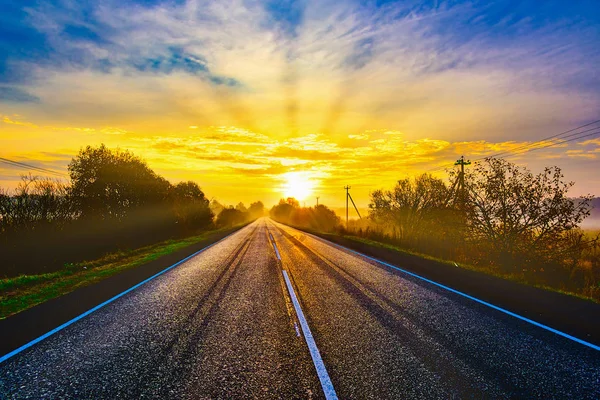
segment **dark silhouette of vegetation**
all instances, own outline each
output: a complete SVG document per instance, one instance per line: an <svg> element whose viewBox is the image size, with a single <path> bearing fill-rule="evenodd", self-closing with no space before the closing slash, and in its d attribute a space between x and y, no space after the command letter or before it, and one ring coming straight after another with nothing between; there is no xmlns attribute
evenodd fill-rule
<svg viewBox="0 0 600 400"><path fill-rule="evenodd" d="M324 232L333 232L339 227L340 219L333 211L322 204L314 207L300 207L298 201L292 197L285 199L281 199L279 203L270 210L270 216L275 220L284 223L316 230Z"/></svg>
<svg viewBox="0 0 600 400"><path fill-rule="evenodd" d="M563 176L559 167L547 168L538 176L503 159L487 159L478 163L464 177L465 193L456 193L444 181L425 174L417 178L400 180L392 190L376 190L371 195L369 219L350 222L347 232L373 240L392 244L401 248L480 267L487 271L534 283L572 291L600 299L600 268L598 254L598 235L591 236L577 227L589 215L591 196L573 199L566 196L573 183L563 181ZM450 173L451 179L457 179L456 173Z"/></svg>
<svg viewBox="0 0 600 400"><path fill-rule="evenodd" d="M83 218L118 219L126 218L131 209L164 204L173 188L169 182L152 171L144 161L127 151L111 150L102 145L96 148L89 146L82 150L70 163L68 167L71 183L71 198L81 212Z"/></svg>
<svg viewBox="0 0 600 400"><path fill-rule="evenodd" d="M254 220L263 216L264 216L264 206L262 202L258 201L259 202L252 203L247 209L241 201L237 206L224 207L218 215L216 219L216 225L221 228L230 227Z"/></svg>
<svg viewBox="0 0 600 400"><path fill-rule="evenodd" d="M511 272L529 264L560 263L568 253L582 249L572 235L583 236L574 229L590 214L589 203L591 199L586 197L577 202L567 197L567 192L573 183L562 182L563 176L559 167L546 168L542 174L534 175L529 171L501 159L490 159L483 163L478 163L472 172L466 175L465 182L469 192L469 204L466 208L470 239L477 243L486 242L491 253L501 266Z"/></svg>
<svg viewBox="0 0 600 400"><path fill-rule="evenodd" d="M25 176L14 191L0 190L0 276L8 277L23 274L34 274L58 271L66 264L97 258L111 251L136 248L169 239L191 236L214 227L212 206L199 186L191 181L172 184L149 168L145 161L126 151L112 150L103 145L82 149L69 165L70 184L53 179ZM216 222L221 226L233 226L261 216L265 207L259 202L253 204L239 216L226 217L228 212Z"/></svg>
<svg viewBox="0 0 600 400"><path fill-rule="evenodd" d="M216 219L216 223L218 227L228 227L243 223L248 219L247 213L243 212L238 209L234 208L230 206L223 209Z"/></svg>
<svg viewBox="0 0 600 400"><path fill-rule="evenodd" d="M578 227L590 213L592 196L585 196L574 200L566 195L574 183L563 181L563 175L558 167L547 168L538 175L504 160L491 158L475 164L464 176L464 191L457 191L456 186L426 174L410 179L402 179L390 190L377 190L371 193L368 218L350 221L348 227L342 226L338 217L325 206L302 208L294 198L283 199L269 211L271 218L284 223L320 231L352 235L391 245L405 250L456 262L486 272L533 284L561 289L600 299L600 232L584 231ZM460 179L456 171L449 171L450 183Z"/></svg>
<svg viewBox="0 0 600 400"><path fill-rule="evenodd" d="M172 202L174 214L176 218L176 222L181 224L188 231L193 232L198 227L207 227L212 224L213 214L209 206L209 202L200 188L195 182L189 181L185 182L181 182L171 188L169 195L171 203Z"/></svg>
<svg viewBox="0 0 600 400"><path fill-rule="evenodd" d="M427 248L429 253L438 256L445 256L452 255L455 245L461 234L461 226L464 222L454 208L448 206L451 190L442 180L428 175L424 174L416 178L400 180L391 191L377 190L371 194L371 202L369 206L369 220L375 223L363 222L364 227L359 227L359 234L374 238L382 238L387 236L406 247L417 249Z"/></svg>
<svg viewBox="0 0 600 400"><path fill-rule="evenodd" d="M69 187L60 181L48 178L40 179L32 175L22 176L21 182L13 193L0 189L0 232L5 237L17 235L20 231L31 232L51 225L61 228L78 216L79 212L69 200Z"/></svg>
<svg viewBox="0 0 600 400"><path fill-rule="evenodd" d="M209 206L211 211L212 211L213 215L217 217L225 207L220 202L215 199L212 199L210 202Z"/></svg>

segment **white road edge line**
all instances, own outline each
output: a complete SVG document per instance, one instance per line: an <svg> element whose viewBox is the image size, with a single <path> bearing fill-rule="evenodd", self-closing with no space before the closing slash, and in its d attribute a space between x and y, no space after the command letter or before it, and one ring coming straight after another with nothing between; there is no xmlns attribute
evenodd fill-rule
<svg viewBox="0 0 600 400"><path fill-rule="evenodd" d="M280 261L281 261L281 257L274 239L271 233L269 231L269 235L271 239L271 241L275 250L277 259Z"/></svg>
<svg viewBox="0 0 600 400"><path fill-rule="evenodd" d="M150 281L174 268L223 241L232 235L239 232L241 230L236 230L223 238L183 259L161 271L139 283L120 293L74 318L68 321L22 346L0 357L0 364L12 357L32 346L40 342L65 328L83 318L103 307Z"/></svg>
<svg viewBox="0 0 600 400"><path fill-rule="evenodd" d="M288 275L286 271L282 270L285 281L287 287L304 335L305 340L308 346L310 354L316 369L326 399L331 400L338 399L337 395L334 388L315 342L309 327L294 291Z"/></svg>
<svg viewBox="0 0 600 400"><path fill-rule="evenodd" d="M591 348L600 352L600 346L595 345L561 331L535 321L505 309L452 288L434 281L426 278L414 273L356 251L318 237L306 232L302 232L318 240L358 255L409 275L432 284L459 295L501 312L541 328L578 343Z"/></svg>

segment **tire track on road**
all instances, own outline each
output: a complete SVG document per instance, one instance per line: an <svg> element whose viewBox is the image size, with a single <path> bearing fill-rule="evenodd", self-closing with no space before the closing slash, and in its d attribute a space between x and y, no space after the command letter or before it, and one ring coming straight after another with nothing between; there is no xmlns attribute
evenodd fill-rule
<svg viewBox="0 0 600 400"><path fill-rule="evenodd" d="M194 331L198 331L198 327L191 327L194 319L204 322L218 303L223 294L226 290L235 273L236 268L240 263L248 249L256 228L247 236L237 250L225 261L223 270L221 272L199 300L197 305L191 313L187 317L180 330L181 334L185 335ZM180 337L175 337L165 349L165 353L169 353L180 339Z"/></svg>
<svg viewBox="0 0 600 400"><path fill-rule="evenodd" d="M244 241L225 263L223 270L199 301L197 306L188 316L185 323L178 334L161 353L159 357L165 359L164 365L168 365L171 376L182 378L187 375L188 370L196 364L181 363L182 360L192 361L200 346L206 327L216 312L220 304L237 272L240 265L250 246L257 228L253 228ZM161 394L166 398L170 395L170 387L166 387L161 390Z"/></svg>
<svg viewBox="0 0 600 400"><path fill-rule="evenodd" d="M457 351L451 343L434 330L420 323L411 315L407 315L406 311L389 299L363 284L357 277L349 273L342 267L307 246L297 238L281 228L276 228L308 258L324 272L338 283L343 290L352 297L366 310L370 313L390 332L399 338L400 342L407 346L413 354L421 360L427 368L438 376L443 376L445 381L440 383L451 393L459 389L459 397L469 397L476 391L483 396L488 392L490 383L494 383L497 390L510 393L514 391L514 387L504 384L510 380L500 369L491 370L490 366L475 361L473 354ZM423 333L432 343L418 339L416 334L415 329ZM460 360L462 369L469 374L459 371L456 364L456 360ZM485 386L479 387L474 383L481 382L482 377L485 382ZM518 394L528 397L528 392L519 392Z"/></svg>

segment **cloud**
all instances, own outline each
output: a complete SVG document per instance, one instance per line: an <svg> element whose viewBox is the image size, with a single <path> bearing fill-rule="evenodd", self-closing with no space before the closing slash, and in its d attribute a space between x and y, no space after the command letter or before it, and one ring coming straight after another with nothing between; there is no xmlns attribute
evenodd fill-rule
<svg viewBox="0 0 600 400"><path fill-rule="evenodd" d="M599 156L593 152L588 152L584 150L567 150L566 153L568 157L579 158L595 159Z"/></svg>
<svg viewBox="0 0 600 400"><path fill-rule="evenodd" d="M590 45L590 34L580 41L579 31L557 21L558 11L544 23L527 17L522 9L505 22L495 17L497 7L469 4L433 6L395 2L377 6L355 2L246 2L230 0L216 3L201 1L155 3L148 5L124 2L91 3L43 2L26 10L19 23L20 30L44 35L36 47L48 49L34 59L9 53L11 63L29 63L31 72L49 112L61 119L69 105L79 108L88 119L92 113L131 118L164 111L181 116L202 115L201 125L231 123L271 134L307 134L315 131L335 135L360 134L363 127L407 128L431 135L443 135L442 125L456 124L459 116L470 113L469 122L463 120L465 140L492 121L503 120L495 129L513 129L526 120L546 118L550 111L561 108L578 120L598 106L598 96L579 83L587 66L594 65L594 53L584 53ZM85 92L97 91L99 84L128 92L114 108L101 98L70 105ZM60 103L49 94L57 89L62 94ZM437 119L426 120L435 110ZM584 94L573 97L573 89ZM512 32L520 31L518 42ZM135 102L146 93L143 102Z"/></svg>
<svg viewBox="0 0 600 400"><path fill-rule="evenodd" d="M0 97L6 97L7 129L35 132L36 138L49 134L57 135L74 147L101 140L136 150L177 177L203 170L226 176L231 185L248 175L257 180L302 168L318 168L331 174L322 180L336 187L355 176L360 186L370 179L393 181L398 174L418 172L463 155L474 159L516 148L589 121L600 107L600 79L594 72L600 60L598 21L590 4L557 5L558 1L539 7L520 2L507 12L502 2L406 2L222 0L130 2L40 1L25 6L15 3L0 6ZM591 153L563 153L566 148L535 153L563 157ZM11 117L12 112L24 115L36 124L25 127L25 120ZM217 177L202 177L216 183Z"/></svg>
<svg viewBox="0 0 600 400"><path fill-rule="evenodd" d="M577 144L583 146L594 145L600 147L600 138L593 138L595 139L591 139L581 142L580 142Z"/></svg>
<svg viewBox="0 0 600 400"><path fill-rule="evenodd" d="M40 101L38 97L27 92L19 88L10 86L0 86L0 102L30 103L36 103Z"/></svg>

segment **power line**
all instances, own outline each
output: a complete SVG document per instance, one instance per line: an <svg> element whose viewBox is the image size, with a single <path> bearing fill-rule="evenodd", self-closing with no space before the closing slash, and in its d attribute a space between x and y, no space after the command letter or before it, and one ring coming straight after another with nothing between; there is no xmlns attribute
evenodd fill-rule
<svg viewBox="0 0 600 400"><path fill-rule="evenodd" d="M600 134L600 126L597 131L585 135L569 139L551 143L544 146L529 149L525 151L518 153L514 154L510 154L506 156L500 158L505 158L523 154L528 152L542 149L570 142L579 140L596 135Z"/></svg>
<svg viewBox="0 0 600 400"><path fill-rule="evenodd" d="M578 132L572 133L568 135L560 137L556 135L552 137L539 140L516 148L491 155L486 157L482 157L473 161L478 161L483 159L492 157L496 158L505 154L509 154L515 152L517 152L524 149L533 148L538 144L541 144L550 140L552 144L553 143L559 143L558 141L585 133L599 129L600 129L600 126ZM571 132L573 130L562 133L565 134ZM579 139L578 137L573 140ZM575 128L580 129L581 128Z"/></svg>
<svg viewBox="0 0 600 400"><path fill-rule="evenodd" d="M68 177L68 175L61 172L48 169L47 168L39 167L29 164L12 160L7 159L0 156L0 162L13 166L25 169L33 170L50 174L66 177Z"/></svg>
<svg viewBox="0 0 600 400"><path fill-rule="evenodd" d="M473 160L474 162L482 160L486 158L505 158L526 153L526 152L562 144L592 136L600 133L600 125L583 131L578 131L581 129L600 122L600 120L596 120L594 121L556 134L518 147L514 149L501 152ZM425 172L433 172L447 168L451 164L446 164L428 170ZM535 147L535 146L551 141L552 142L545 145L546 146ZM581 134L592 132L586 135ZM564 139L571 138L568 140Z"/></svg>
<svg viewBox="0 0 600 400"><path fill-rule="evenodd" d="M0 162L12 166L24 169L31 170L48 174L64 177L68 177L68 175L64 173L41 167L39 167L29 164L17 161L11 160L0 156Z"/></svg>

